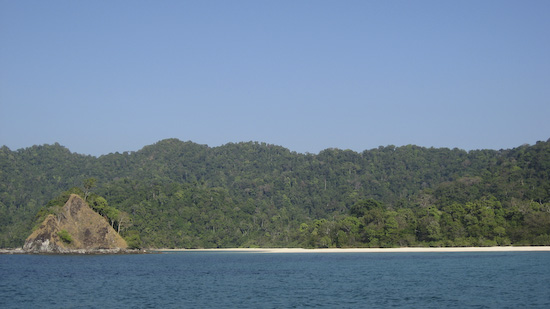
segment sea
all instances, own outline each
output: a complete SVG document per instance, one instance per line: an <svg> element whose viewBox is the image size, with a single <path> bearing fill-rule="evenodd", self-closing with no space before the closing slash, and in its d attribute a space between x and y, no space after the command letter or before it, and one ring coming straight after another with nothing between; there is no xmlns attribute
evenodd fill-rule
<svg viewBox="0 0 550 309"><path fill-rule="evenodd" d="M550 252L515 252L357 253L280 253L194 251L155 254L99 255L0 255L0 308L307 308L550 308Z"/></svg>

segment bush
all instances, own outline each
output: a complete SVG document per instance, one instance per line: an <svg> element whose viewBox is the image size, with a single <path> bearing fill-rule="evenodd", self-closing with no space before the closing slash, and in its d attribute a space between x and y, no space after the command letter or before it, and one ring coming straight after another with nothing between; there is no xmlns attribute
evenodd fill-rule
<svg viewBox="0 0 550 309"><path fill-rule="evenodd" d="M57 234L63 242L68 243L68 244L72 243L72 237L68 232L67 230L62 230L57 233Z"/></svg>
<svg viewBox="0 0 550 309"><path fill-rule="evenodd" d="M140 237L139 232L135 231L129 231L126 236L127 237L124 237L127 243L129 249L141 249L142 245L142 242Z"/></svg>

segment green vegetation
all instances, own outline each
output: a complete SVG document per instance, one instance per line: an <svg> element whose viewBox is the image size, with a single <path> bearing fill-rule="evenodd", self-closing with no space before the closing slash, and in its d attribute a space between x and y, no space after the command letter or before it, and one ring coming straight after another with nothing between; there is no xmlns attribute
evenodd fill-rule
<svg viewBox="0 0 550 309"><path fill-rule="evenodd" d="M547 204L545 210L541 212L541 205L534 202L524 203L515 207L504 208L493 196L462 204L455 203L443 206L429 205L413 209L407 208L394 209L383 207L371 208L362 212L355 212L353 208L363 208L369 201L360 201L357 207L353 206L351 215L335 220L314 220L312 225L304 224L300 228L302 243L309 247L390 247L421 246L465 246L530 245L548 245L550 230L550 215Z"/></svg>
<svg viewBox="0 0 550 309"><path fill-rule="evenodd" d="M140 249L142 248L142 244L141 239L138 232L136 231L131 231L127 233L126 232L126 237L124 237L127 243L129 249Z"/></svg>
<svg viewBox="0 0 550 309"><path fill-rule="evenodd" d="M72 243L72 237L67 230L62 230L57 233L57 234L63 242L64 242L68 244Z"/></svg>
<svg viewBox="0 0 550 309"><path fill-rule="evenodd" d="M108 205L107 200L103 197L93 193L88 195L88 203L92 209L109 221L112 227L120 233L122 231L131 224L131 218L126 212L120 211L116 208Z"/></svg>
<svg viewBox="0 0 550 309"><path fill-rule="evenodd" d="M477 150L467 152L459 149L386 146L358 153L348 150L328 149L316 154L299 154L278 146L252 142L211 147L169 138L132 153L117 153L96 157L74 154L58 144L38 146L12 151L5 147L0 148L0 247L15 247L21 245L39 219L64 204L63 197L47 202L74 186L84 186L78 193L126 239L131 247L365 247L434 246L550 245L550 140L506 150Z"/></svg>

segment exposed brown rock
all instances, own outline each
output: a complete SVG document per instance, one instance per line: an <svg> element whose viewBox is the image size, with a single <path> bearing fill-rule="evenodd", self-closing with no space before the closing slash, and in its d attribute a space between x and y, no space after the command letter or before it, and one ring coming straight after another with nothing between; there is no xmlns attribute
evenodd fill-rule
<svg viewBox="0 0 550 309"><path fill-rule="evenodd" d="M73 194L62 208L60 212L56 215L49 214L39 228L32 233L26 240L23 248L26 252L41 253L84 253L104 250L113 251L126 249L127 245L125 241L109 224L106 219L92 210L84 200L77 195ZM62 230L68 231L72 239L70 243L62 240L58 234Z"/></svg>

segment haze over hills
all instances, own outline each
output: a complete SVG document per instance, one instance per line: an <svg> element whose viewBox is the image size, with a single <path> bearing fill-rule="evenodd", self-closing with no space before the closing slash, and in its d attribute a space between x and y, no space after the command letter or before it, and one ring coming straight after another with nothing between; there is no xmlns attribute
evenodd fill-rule
<svg viewBox="0 0 550 309"><path fill-rule="evenodd" d="M121 235L140 235L145 247L190 247L289 246L324 247L369 246L550 244L550 140L503 150L465 150L442 148L428 148L411 145L399 147L389 146L358 152L328 148L317 154L304 154L293 152L283 147L256 142L232 143L214 147L168 138L135 152L113 153L97 157L77 154L58 144L37 146L13 151L4 146L0 150L0 247L19 247L30 233L38 210L50 200L73 187L82 185L86 179L97 178L96 194L105 197L109 204L132 216L132 223Z"/></svg>

